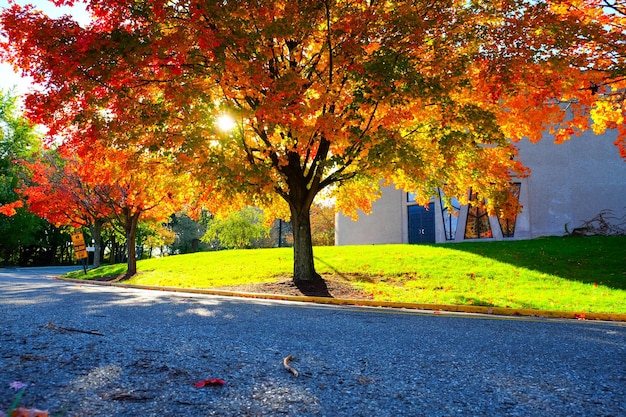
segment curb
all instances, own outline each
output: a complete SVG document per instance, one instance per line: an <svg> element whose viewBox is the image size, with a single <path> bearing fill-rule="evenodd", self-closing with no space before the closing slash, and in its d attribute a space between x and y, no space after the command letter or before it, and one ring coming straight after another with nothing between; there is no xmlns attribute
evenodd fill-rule
<svg viewBox="0 0 626 417"><path fill-rule="evenodd" d="M272 294L239 292L224 290L172 287L151 286L113 282L82 280L56 277L57 280L79 284L96 285L124 288L183 293L201 294L218 296L285 301L290 301L328 305L364 307L374 307L394 309L417 310L432 311L434 315L443 312L478 314L511 317L526 317L556 319L587 320L622 322L626 322L626 314L587 312L583 313L560 311L480 306L433 304L412 303L380 301L364 299L343 299L307 296L296 296Z"/></svg>

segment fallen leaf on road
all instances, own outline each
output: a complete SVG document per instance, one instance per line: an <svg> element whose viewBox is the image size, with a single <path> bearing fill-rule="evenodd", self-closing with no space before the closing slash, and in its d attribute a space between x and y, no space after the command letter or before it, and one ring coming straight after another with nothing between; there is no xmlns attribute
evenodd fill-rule
<svg viewBox="0 0 626 417"><path fill-rule="evenodd" d="M11 412L10 417L48 417L49 415L48 411L46 410L30 409L22 407L19 407Z"/></svg>
<svg viewBox="0 0 626 417"><path fill-rule="evenodd" d="M208 379L199 381L194 384L195 388L202 388L206 386L222 386L226 384L225 380L217 378L212 378L214 379Z"/></svg>

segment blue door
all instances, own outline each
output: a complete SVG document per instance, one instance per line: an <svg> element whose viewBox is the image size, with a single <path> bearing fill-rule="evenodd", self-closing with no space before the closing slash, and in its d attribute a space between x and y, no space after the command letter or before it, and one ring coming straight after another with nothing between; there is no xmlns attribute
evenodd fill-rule
<svg viewBox="0 0 626 417"><path fill-rule="evenodd" d="M429 243L435 243L435 216L434 203L430 203L427 210L425 207L418 205L414 205L408 206L408 239L410 244Z"/></svg>

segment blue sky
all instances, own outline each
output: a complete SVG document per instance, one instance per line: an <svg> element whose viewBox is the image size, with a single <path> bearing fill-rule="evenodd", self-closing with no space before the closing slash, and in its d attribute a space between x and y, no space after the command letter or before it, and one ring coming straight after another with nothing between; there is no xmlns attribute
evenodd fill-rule
<svg viewBox="0 0 626 417"><path fill-rule="evenodd" d="M87 22L89 18L84 6L81 4L76 5L72 8L68 7L57 7L51 2L47 0L14 0L14 2L21 5L32 4L38 9L42 11L49 16L55 18L62 15L71 14L74 18L80 22ZM15 86L17 94L23 94L29 88L30 84L29 79L24 79L14 72L11 66L8 64L0 62L0 89L8 90ZM0 8L3 9L8 6L9 0L0 0Z"/></svg>

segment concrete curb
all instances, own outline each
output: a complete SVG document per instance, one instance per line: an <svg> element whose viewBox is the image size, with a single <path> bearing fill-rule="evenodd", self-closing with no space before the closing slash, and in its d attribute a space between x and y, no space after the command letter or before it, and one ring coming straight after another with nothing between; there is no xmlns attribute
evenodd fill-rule
<svg viewBox="0 0 626 417"><path fill-rule="evenodd" d="M322 297L281 295L275 294L253 293L208 289L152 286L99 281L73 279L56 277L57 280L79 284L96 285L125 288L170 292L198 294L233 297L287 301L333 305L363 307L373 307L397 309L432 311L434 315L440 312L467 313L501 316L528 317L558 319L588 320L626 322L626 314L587 312L583 313L559 311L478 306L390 302L362 299L342 299Z"/></svg>

